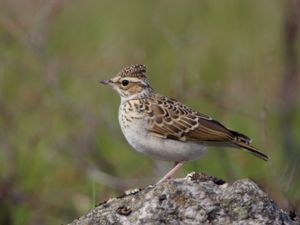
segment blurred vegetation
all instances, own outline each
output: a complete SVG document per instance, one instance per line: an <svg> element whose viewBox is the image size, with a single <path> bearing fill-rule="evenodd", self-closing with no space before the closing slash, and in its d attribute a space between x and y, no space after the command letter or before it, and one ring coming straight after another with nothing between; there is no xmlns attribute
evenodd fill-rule
<svg viewBox="0 0 300 225"><path fill-rule="evenodd" d="M146 185L155 181L167 171L172 164L161 162L156 162L133 151L122 136L117 119L119 97L111 90L99 84L99 80L111 77L125 66L138 63L146 64L152 86L160 93L177 98L195 109L212 116L232 128L253 137L253 144L271 157L270 163L266 163L244 152L232 149L213 149L201 159L187 163L177 176L182 176L191 171L200 171L231 181L246 177L254 179L283 209L299 211L300 196L299 163L300 149L299 52L300 48L297 21L300 17L295 12L299 5L292 5L285 1L263 0L243 1L239 0L219 1L212 0L192 1L116 1L101 0L72 1L50 0L0 0L0 224L57 224L66 223L86 212L96 204L129 188Z"/></svg>

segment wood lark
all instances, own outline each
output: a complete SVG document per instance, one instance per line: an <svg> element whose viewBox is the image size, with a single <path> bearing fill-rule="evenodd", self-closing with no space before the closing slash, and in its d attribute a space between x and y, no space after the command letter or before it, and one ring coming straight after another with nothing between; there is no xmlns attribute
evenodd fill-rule
<svg viewBox="0 0 300 225"><path fill-rule="evenodd" d="M119 93L121 100L119 111L119 121L123 134L131 146L136 150L157 159L175 162L174 167L157 183L160 183L171 177L177 169L181 167L185 161L196 159L206 151L207 146L230 147L243 149L266 161L268 160L268 156L260 152L254 147L250 145L251 139L245 135L227 128L224 125L210 117L196 111L174 99L159 94L154 91L147 80L146 71L146 66L137 64L127 67L122 70L114 77L108 80L101 81L101 83L110 86Z"/></svg>

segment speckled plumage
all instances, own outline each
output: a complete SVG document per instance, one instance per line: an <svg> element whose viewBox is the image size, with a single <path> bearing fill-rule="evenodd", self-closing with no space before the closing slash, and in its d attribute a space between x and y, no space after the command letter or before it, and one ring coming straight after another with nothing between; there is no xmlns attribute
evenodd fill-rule
<svg viewBox="0 0 300 225"><path fill-rule="evenodd" d="M123 69L113 79L102 81L103 84L108 84L120 94L121 98L121 102L119 110L119 122L123 133L127 140L133 148L142 153L149 155L154 158L162 160L172 161L177 164L186 161L196 159L205 151L207 146L228 146L238 148L243 148L261 159L268 160L267 156L260 152L250 145L251 140L247 136L227 128L224 125L210 117L193 110L189 107L176 100L156 93L151 87L147 79L145 65L133 65Z"/></svg>

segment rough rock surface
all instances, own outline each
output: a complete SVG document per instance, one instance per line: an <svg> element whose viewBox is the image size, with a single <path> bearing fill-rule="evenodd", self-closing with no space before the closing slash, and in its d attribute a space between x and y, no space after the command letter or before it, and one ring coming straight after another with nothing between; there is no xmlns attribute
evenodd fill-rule
<svg viewBox="0 0 300 225"><path fill-rule="evenodd" d="M275 204L255 183L248 179L243 179L230 184L216 178L197 173L193 173L184 178L170 180L158 185L145 187L143 190L138 189L127 192L122 196L110 199L100 204L85 215L73 221L70 225L89 225L122 224L170 224L174 225L181 224L237 224L241 225L246 224L300 224L298 218L292 218Z"/></svg>

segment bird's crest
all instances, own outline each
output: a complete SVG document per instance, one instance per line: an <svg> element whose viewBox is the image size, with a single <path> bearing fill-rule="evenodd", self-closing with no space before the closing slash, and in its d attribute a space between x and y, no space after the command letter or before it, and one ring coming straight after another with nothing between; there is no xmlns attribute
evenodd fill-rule
<svg viewBox="0 0 300 225"><path fill-rule="evenodd" d="M118 75L118 76L123 77L134 77L142 79L146 79L146 71L147 69L145 65L140 64L137 64L133 65L126 67L119 72Z"/></svg>

